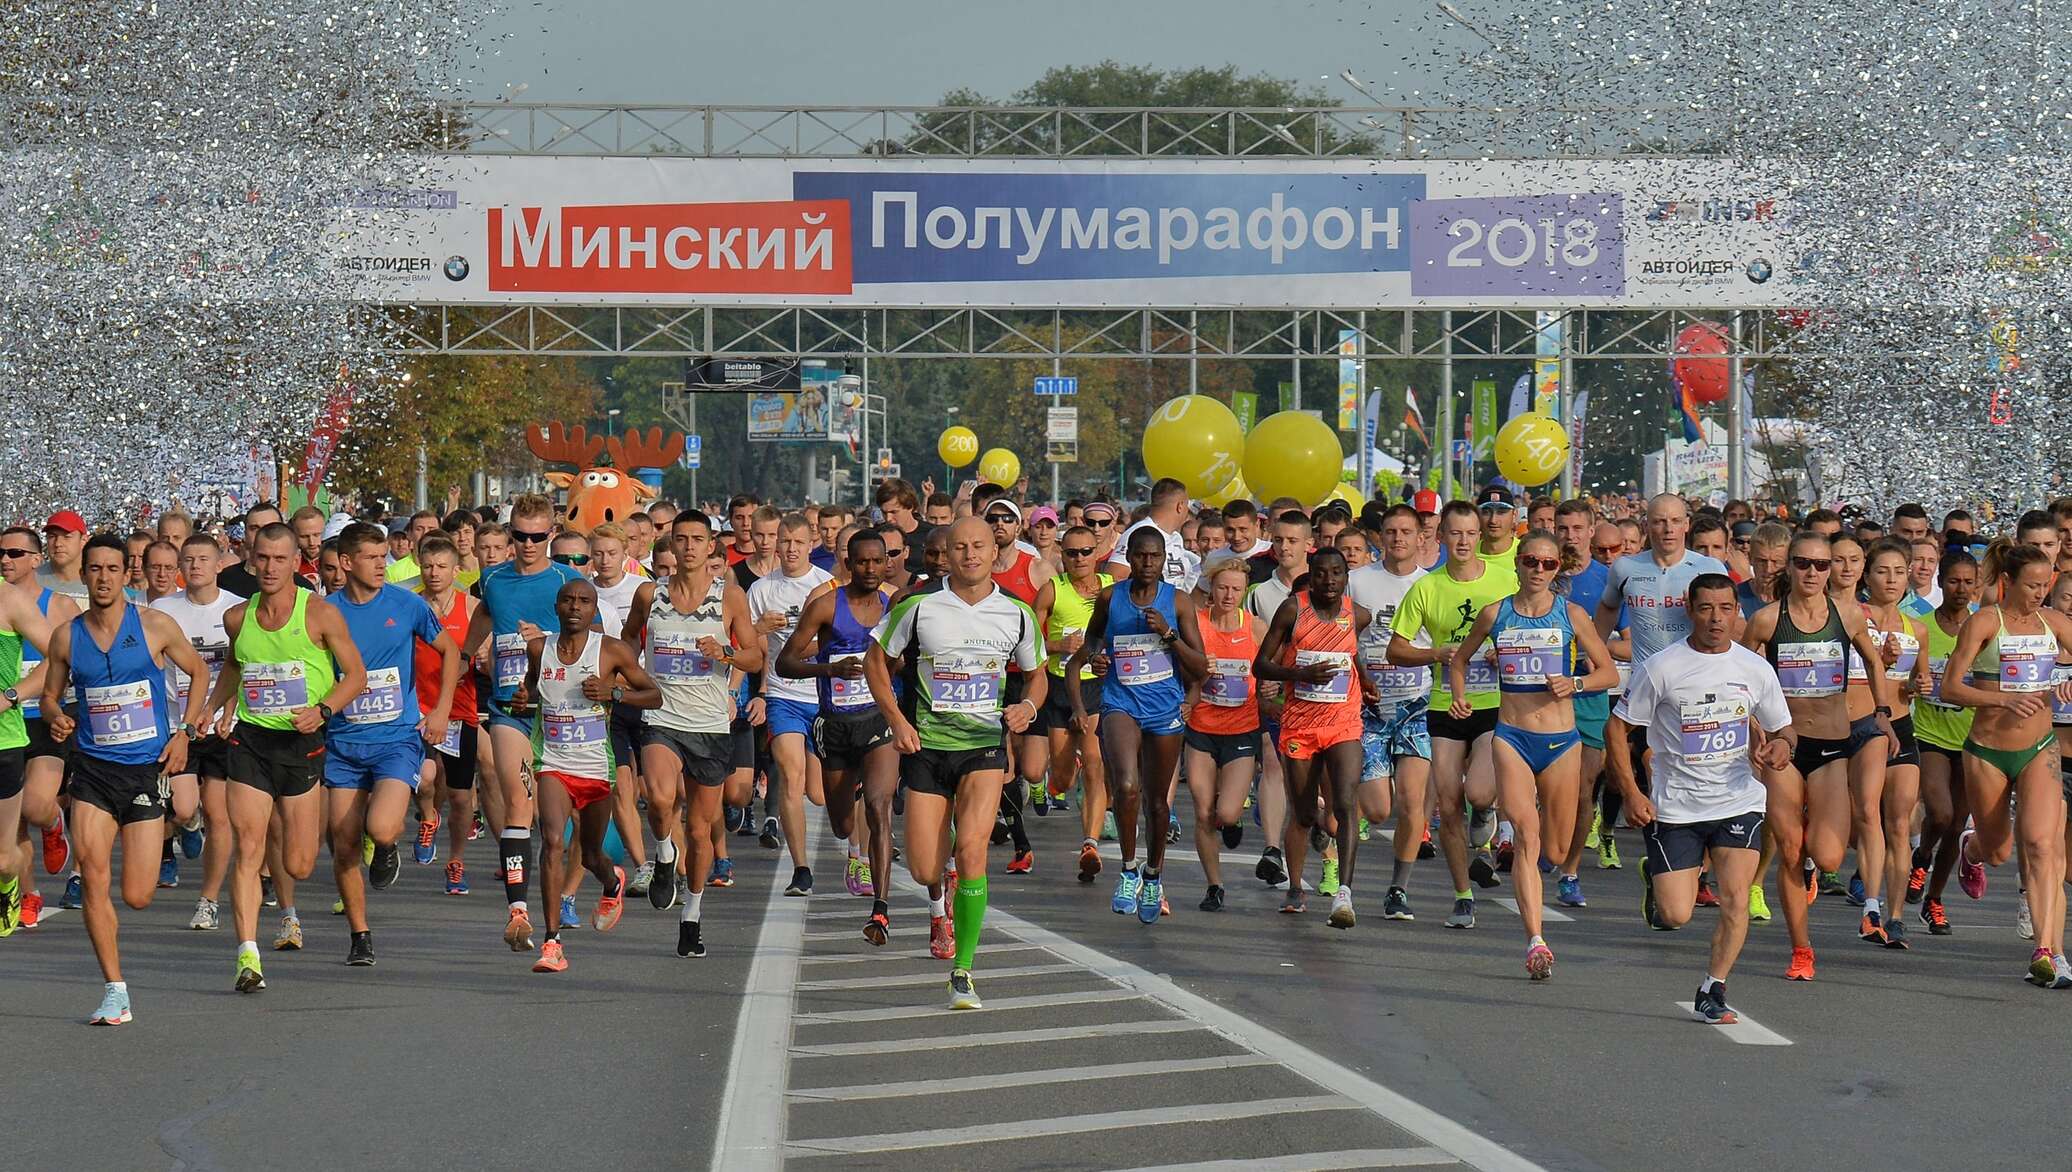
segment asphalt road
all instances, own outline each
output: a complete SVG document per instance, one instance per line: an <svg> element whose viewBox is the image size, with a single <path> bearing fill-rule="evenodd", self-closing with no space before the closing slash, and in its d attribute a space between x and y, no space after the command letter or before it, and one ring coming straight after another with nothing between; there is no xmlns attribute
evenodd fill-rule
<svg viewBox="0 0 2072 1172"><path fill-rule="evenodd" d="M1781 922L1755 926L1730 998L1761 1030L1704 1027L1686 1013L1705 955L1709 912L1677 934L1641 927L1636 871L1584 872L1591 905L1547 926L1560 963L1552 982L1528 983L1516 917L1487 898L1473 932L1443 930L1444 869L1425 863L1412 881L1417 923L1382 922L1376 881L1361 883L1363 922L1350 932L1271 911L1280 898L1249 878L1257 833L1231 855L1231 909L1201 914L1198 865L1177 847L1166 870L1174 915L1151 928L1108 911L1109 884L1072 880L1077 814L1034 820L1038 873L992 877L993 909L976 971L987 1010L950 1015L917 893L901 884L891 945L875 951L856 934L869 905L842 893L838 860L820 844L816 898L784 899L778 857L738 838L739 887L706 898L707 959L673 957L674 918L635 899L616 933L567 932L570 972L540 977L500 944L500 903L485 882L466 900L439 895L439 868L414 868L372 904L379 966L347 969L343 921L322 915L323 883L304 895L308 950L267 956L268 991L249 998L233 993L229 934L188 932L191 885L123 917L125 964L138 1020L118 1030L83 1027L100 987L76 912L0 943L0 1021L17 1055L9 1165L34 1167L386 1169L503 1164L1029 1168L1473 1166L1622 1169L1832 1164L1860 1152L1887 1168L2012 1165L2057 1150L2069 993L2041 992L2018 979L2030 946L2014 936L2011 867L1978 905L1952 893L1958 933L1894 954L1854 939L1855 908L1825 897L1813 909L1820 979L1807 986L1780 979L1789 950ZM1378 881L1388 848L1376 838L1363 873Z"/></svg>

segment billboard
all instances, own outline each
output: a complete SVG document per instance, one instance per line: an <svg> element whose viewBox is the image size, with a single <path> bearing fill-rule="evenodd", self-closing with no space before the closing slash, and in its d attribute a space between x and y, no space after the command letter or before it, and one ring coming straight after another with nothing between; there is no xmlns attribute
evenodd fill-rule
<svg viewBox="0 0 2072 1172"><path fill-rule="evenodd" d="M1526 161L1250 160L831 160L535 157L432 158L432 197L347 222L332 248L362 298L392 302L1067 307L1138 306L1382 308L1428 306L1783 306L1807 301L1778 201L1723 160ZM346 263L370 255L397 260L379 267Z"/></svg>
<svg viewBox="0 0 2072 1172"><path fill-rule="evenodd" d="M747 436L751 441L839 442L854 447L860 440L862 397L851 391L852 385L860 389L860 381L837 368L808 362L798 369L799 392L756 392L749 397L747 408Z"/></svg>

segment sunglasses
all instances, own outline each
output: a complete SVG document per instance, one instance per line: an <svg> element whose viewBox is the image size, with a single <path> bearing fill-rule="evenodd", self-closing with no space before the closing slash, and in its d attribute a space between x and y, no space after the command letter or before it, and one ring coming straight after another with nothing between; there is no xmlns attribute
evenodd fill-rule
<svg viewBox="0 0 2072 1172"><path fill-rule="evenodd" d="M537 532L520 530L514 527L509 531L511 538L515 541L531 544L547 541L551 536L551 531L541 531Z"/></svg>
<svg viewBox="0 0 2072 1172"><path fill-rule="evenodd" d="M1088 527L1097 528L1111 527L1114 523L1112 519L1103 519L1087 518L1085 523Z"/></svg>
<svg viewBox="0 0 2072 1172"><path fill-rule="evenodd" d="M998 525L1010 524L1014 523L1015 518L1010 514L1004 513L989 514L984 518L989 524Z"/></svg>
<svg viewBox="0 0 2072 1172"><path fill-rule="evenodd" d="M1544 558L1521 555L1516 560L1518 566L1528 570L1558 571L1561 564L1559 558Z"/></svg>
<svg viewBox="0 0 2072 1172"><path fill-rule="evenodd" d="M1067 556L1075 557L1082 556L1092 556L1095 551L1093 547L1063 547L1063 553Z"/></svg>
<svg viewBox="0 0 2072 1172"><path fill-rule="evenodd" d="M1623 544L1612 544L1608 545L1597 545L1592 547L1592 552L1597 554L1610 553L1618 553L1622 552L1624 548Z"/></svg>
<svg viewBox="0 0 2072 1172"><path fill-rule="evenodd" d="M1824 572L1829 570L1833 559L1825 558L1814 558L1798 556L1793 556L1791 560L1793 567L1801 571L1813 571Z"/></svg>
<svg viewBox="0 0 2072 1172"><path fill-rule="evenodd" d="M571 553L567 554L551 554L551 560L558 563L571 566L586 566L589 562L591 557L587 554L580 554Z"/></svg>
<svg viewBox="0 0 2072 1172"><path fill-rule="evenodd" d="M35 551L25 548L0 548L0 558L6 558L10 559L29 556Z"/></svg>

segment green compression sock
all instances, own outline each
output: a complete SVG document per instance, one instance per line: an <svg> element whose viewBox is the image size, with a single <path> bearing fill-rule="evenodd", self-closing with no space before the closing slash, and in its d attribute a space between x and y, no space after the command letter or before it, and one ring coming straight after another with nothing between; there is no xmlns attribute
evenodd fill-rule
<svg viewBox="0 0 2072 1172"><path fill-rule="evenodd" d="M956 952L955 967L968 970L972 967L988 903L988 879L982 876L975 878L960 878L954 897L953 913L956 937Z"/></svg>

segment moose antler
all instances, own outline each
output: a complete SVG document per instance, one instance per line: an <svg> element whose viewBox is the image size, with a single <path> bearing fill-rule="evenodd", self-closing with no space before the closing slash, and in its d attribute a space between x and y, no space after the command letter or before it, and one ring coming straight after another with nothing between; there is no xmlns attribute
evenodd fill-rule
<svg viewBox="0 0 2072 1172"><path fill-rule="evenodd" d="M613 436L606 441L614 467L628 471L639 468L663 468L675 462L684 450L685 438L682 432L671 433L665 442L661 427L650 427L644 436L636 429L629 429L625 436Z"/></svg>
<svg viewBox="0 0 2072 1172"><path fill-rule="evenodd" d="M581 425L569 430L562 421L555 421L548 425L536 422L527 429L527 443L531 451L542 460L549 463L567 463L579 469L590 467L605 446L606 440L588 436Z"/></svg>

